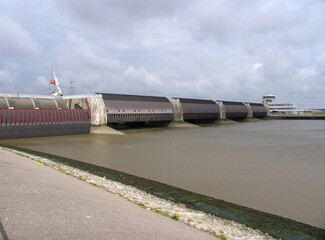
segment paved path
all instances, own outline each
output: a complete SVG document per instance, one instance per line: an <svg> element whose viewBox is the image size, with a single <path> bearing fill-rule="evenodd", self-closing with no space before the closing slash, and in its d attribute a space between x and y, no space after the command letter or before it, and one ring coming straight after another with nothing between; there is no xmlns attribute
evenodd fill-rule
<svg viewBox="0 0 325 240"><path fill-rule="evenodd" d="M21 239L130 239L148 239L152 240L165 239L217 239L211 235L200 231L171 219L146 210L122 198L55 170L49 167L37 164L31 160L0 149L0 238L16 240Z"/></svg>

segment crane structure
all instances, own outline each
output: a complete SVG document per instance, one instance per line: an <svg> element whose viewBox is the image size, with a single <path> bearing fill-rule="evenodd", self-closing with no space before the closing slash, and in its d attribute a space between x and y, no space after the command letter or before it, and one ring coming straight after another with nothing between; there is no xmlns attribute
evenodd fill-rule
<svg viewBox="0 0 325 240"><path fill-rule="evenodd" d="M61 97L62 95L62 91L59 83L55 73L54 69L52 69L52 73L54 80L52 80L51 79L50 84L55 84L56 88L57 88L57 90L55 89L53 93L52 92L52 96L57 97Z"/></svg>

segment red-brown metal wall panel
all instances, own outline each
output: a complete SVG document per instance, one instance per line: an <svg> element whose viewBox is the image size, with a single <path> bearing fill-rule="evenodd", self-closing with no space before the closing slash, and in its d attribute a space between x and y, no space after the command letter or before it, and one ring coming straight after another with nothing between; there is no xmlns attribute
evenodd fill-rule
<svg viewBox="0 0 325 240"><path fill-rule="evenodd" d="M48 136L55 135L76 134L89 133L90 129L90 122L88 110L80 109L0 109L0 139L13 138L25 137Z"/></svg>

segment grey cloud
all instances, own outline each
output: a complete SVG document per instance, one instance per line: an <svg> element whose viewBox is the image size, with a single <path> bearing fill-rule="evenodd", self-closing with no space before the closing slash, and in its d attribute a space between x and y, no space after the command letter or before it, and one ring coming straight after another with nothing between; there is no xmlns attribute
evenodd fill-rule
<svg viewBox="0 0 325 240"><path fill-rule="evenodd" d="M14 22L13 27L18 32L25 32L25 40L28 33L35 47L36 40L41 43L42 52L33 47L21 56L35 56L32 60L15 70L2 66L3 70L7 69L9 73L17 72L25 77L24 72L41 71L30 74L30 85L45 83L43 77L35 81L35 76L40 76L54 67L60 80L67 91L70 80L76 80L78 93L89 93L97 91L174 96L235 100L260 101L261 96L266 93L275 93L281 100L303 101L308 98L308 105L316 104L317 99L321 99L324 91L325 62L323 44L325 36L322 28L325 24L324 13L325 9L323 1L288 0L284 1L228 0L154 1L136 0L119 1L115 0L103 1L98 0L92 1L55 0L56 8L51 9L50 14L45 12L40 16L37 9L29 9L29 17L24 25L32 26L38 23L33 18L36 14L39 21L43 16L55 14L55 18L47 19L37 28L38 35L33 32L34 40L21 24ZM15 48L6 53L19 62L20 57ZM32 91L33 87L22 87L27 91ZM11 48L11 43L6 43L5 47ZM9 22L5 27L8 33ZM41 11L46 11L44 4ZM47 36L48 30L53 34ZM40 56L36 58L37 50Z"/></svg>
<svg viewBox="0 0 325 240"><path fill-rule="evenodd" d="M47 90L49 86L49 81L46 77L42 76L38 76L35 81L26 88L24 89L24 93L29 94L45 94L47 93L46 89Z"/></svg>
<svg viewBox="0 0 325 240"><path fill-rule="evenodd" d="M0 17L0 33L1 37L0 46L0 53L2 57L17 58L22 57L33 56L39 53L39 47L36 41L32 38L28 32L23 29L22 25L6 17Z"/></svg>
<svg viewBox="0 0 325 240"><path fill-rule="evenodd" d="M84 93L98 91L121 92L125 91L128 92L132 91L133 93L148 92L154 88L159 81L155 76L151 74L143 67L138 70L120 61L116 58L108 51L102 48L89 43L88 41L71 33L67 37L66 41L59 46L56 51L59 53L60 57L57 64L62 77L65 83L70 79L75 80L80 92Z"/></svg>
<svg viewBox="0 0 325 240"><path fill-rule="evenodd" d="M82 92L103 91L142 94L154 94L171 96L172 95L202 96L203 97L209 95L215 99L216 92L212 89L217 87L215 83L208 78L212 77L198 74L199 68L195 65L202 60L207 63L211 60L204 57L200 59L194 59L200 56L196 53L185 61L183 57L179 58L170 56L165 59L166 63L156 60L152 67L154 72L149 71L145 66L136 67L120 61L115 57L109 51L91 44L86 40L72 34L68 34L66 41L56 50L60 57L58 63L60 73L65 82L69 79L74 79ZM169 64L163 67L158 71L158 65ZM179 77L175 77L177 70L180 74ZM206 69L208 70L212 65Z"/></svg>
<svg viewBox="0 0 325 240"><path fill-rule="evenodd" d="M0 93L14 93L17 91L17 87L15 85L17 84L16 75L17 74L12 74L11 72L6 69L0 69Z"/></svg>
<svg viewBox="0 0 325 240"><path fill-rule="evenodd" d="M154 94L158 95L192 97L249 101L259 101L263 94L270 92L286 96L288 88L297 93L307 94L312 90L310 86L313 82L304 82L311 79L315 82L317 75L313 74L313 70L303 69L304 65L298 54L290 50L286 51L280 48L275 52L269 49L262 58L262 62L248 56L241 51L225 50L218 52L214 52L200 45L191 45L190 52L188 47L179 48L176 53L167 49L165 55L158 51L146 56L144 62L151 61L150 70L144 66L136 67L121 61L108 50L93 44L82 38L70 33L65 41L55 51L60 57L58 61L59 73L67 86L69 79L76 79L80 93L87 93L97 91L102 91L139 94Z"/></svg>
<svg viewBox="0 0 325 240"><path fill-rule="evenodd" d="M183 0L160 0L156 1L136 0L129 0L125 1L113 0L104 1L98 0L91 1L59 0L57 2L57 8L60 10L67 11L71 18L93 27L98 30L106 33L119 34L123 36L132 34L135 26L140 23L144 23L147 19L156 18L169 17L173 15L176 10L184 3L187 1Z"/></svg>
<svg viewBox="0 0 325 240"><path fill-rule="evenodd" d="M318 1L313 1L314 5L307 1L301 1L301 6L298 8L293 8L288 5L286 1L234 1L222 0L214 1L199 1L195 2L190 6L188 11L180 20L189 31L200 40L211 39L215 40L217 43L225 45L237 45L244 46L247 42L255 45L262 46L262 44L280 44L281 42L293 44L300 43L309 44L311 39L320 40L314 34L325 35L321 32L319 27L324 26L324 19L321 12L324 12L325 6L323 3L317 4Z"/></svg>

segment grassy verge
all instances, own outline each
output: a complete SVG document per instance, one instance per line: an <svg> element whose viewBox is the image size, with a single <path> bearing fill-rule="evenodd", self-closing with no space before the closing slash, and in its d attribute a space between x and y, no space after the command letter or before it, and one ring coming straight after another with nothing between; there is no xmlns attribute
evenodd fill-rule
<svg viewBox="0 0 325 240"><path fill-rule="evenodd" d="M323 112L313 112L312 116L313 115L315 116L320 115L325 115L325 114L324 110Z"/></svg>

